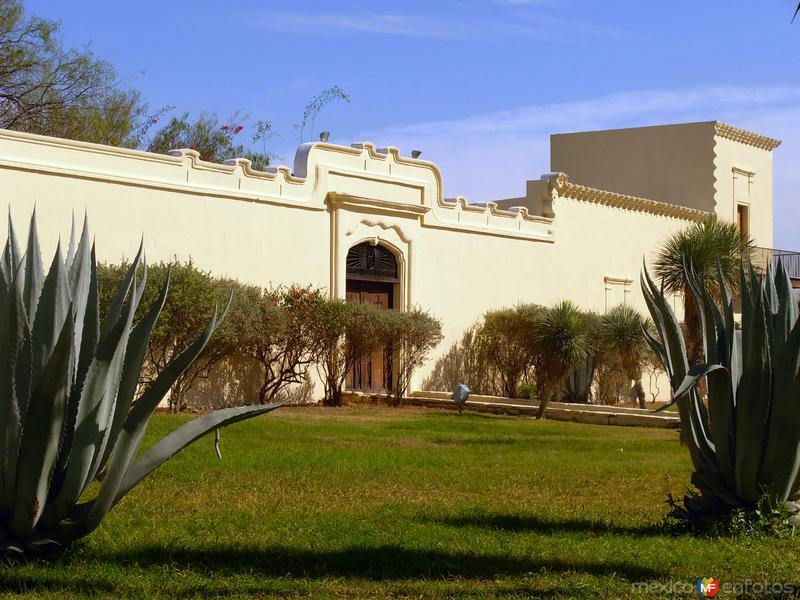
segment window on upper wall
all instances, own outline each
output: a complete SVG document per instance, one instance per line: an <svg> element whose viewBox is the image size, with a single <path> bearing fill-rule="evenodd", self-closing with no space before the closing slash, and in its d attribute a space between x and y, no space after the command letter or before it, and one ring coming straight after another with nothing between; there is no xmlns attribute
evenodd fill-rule
<svg viewBox="0 0 800 600"><path fill-rule="evenodd" d="M749 228L749 206L742 204L737 204L736 223L739 229L743 236L748 237L750 229Z"/></svg>
<svg viewBox="0 0 800 600"><path fill-rule="evenodd" d="M745 226L743 230L749 233L749 208L752 204L753 200L752 195L753 181L755 176L754 172L736 167L732 167L733 187L733 213L729 218L735 221L740 227ZM741 221L741 217L747 218Z"/></svg>
<svg viewBox="0 0 800 600"><path fill-rule="evenodd" d="M629 298L631 290L632 279L606 276L604 279L605 287L605 313L620 304L626 305L629 304Z"/></svg>

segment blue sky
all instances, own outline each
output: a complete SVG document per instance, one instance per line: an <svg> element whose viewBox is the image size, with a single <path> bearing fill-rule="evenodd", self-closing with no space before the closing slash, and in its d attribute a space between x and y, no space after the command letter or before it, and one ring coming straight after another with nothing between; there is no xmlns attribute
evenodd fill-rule
<svg viewBox="0 0 800 600"><path fill-rule="evenodd" d="M785 140L775 154L775 246L800 250L800 20L792 24L793 0L446 0L393 3L330 1L136 2L26 0L29 12L61 21L66 44L89 44L98 55L109 60L154 108L174 104L176 111L213 111L225 116L238 112L274 122L275 133L269 148L291 165L304 105L320 90L338 84L351 96L351 102L327 106L318 119L317 130L331 130L331 141L347 144L365 140L399 147L406 153L415 148L442 167L447 195L464 195L474 201L522 195L525 181L549 170L548 135L555 132L717 119Z"/></svg>

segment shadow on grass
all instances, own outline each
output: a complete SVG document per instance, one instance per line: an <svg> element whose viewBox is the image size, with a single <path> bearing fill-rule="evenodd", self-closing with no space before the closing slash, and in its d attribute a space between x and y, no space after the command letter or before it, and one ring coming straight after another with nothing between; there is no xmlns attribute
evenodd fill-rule
<svg viewBox="0 0 800 600"><path fill-rule="evenodd" d="M596 533L618 535L645 536L650 537L665 535L666 531L664 527L656 525L636 526L626 526L585 519L546 519L531 515L524 516L511 514L493 513L483 514L478 514L430 519L424 519L428 522L455 527L473 527L512 532L526 532L546 534L569 533Z"/></svg>
<svg viewBox="0 0 800 600"><path fill-rule="evenodd" d="M143 567L167 565L179 568L234 575L244 571L279 577L288 575L307 578L350 577L372 580L403 580L423 577L428 578L458 577L468 579L482 579L502 575L522 575L539 571L566 572L580 572L597 576L617 575L634 580L653 578L663 574L654 570L623 562L599 562L564 561L556 559L531 559L498 554L421 549L411 549L393 545L372 547L353 546L336 550L293 549L277 546L261 548L247 548L228 546L212 549L166 549L160 546L142 548L135 551L101 556L97 560Z"/></svg>
<svg viewBox="0 0 800 600"><path fill-rule="evenodd" d="M68 550L57 562L64 578L57 577L44 562L41 571L28 572L0 571L0 593L31 593L52 591L67 595L141 592L151 572L155 572L154 586L163 590L165 583L159 575L165 569L207 579L207 585L180 577L166 583L171 597L194 597L198 594L212 594L218 597L241 594L256 594L283 589L295 579L322 581L338 578L373 581L447 580L451 579L471 581L488 580L503 576L518 577L547 573L559 579L564 574L619 578L630 581L653 580L667 575L656 570L621 561L595 562L516 557L497 553L466 552L404 548L393 544L374 547L351 547L335 550L292 549L279 546L259 547L223 546L209 549L150 546L126 552L92 553L73 553ZM555 595L553 588L537 590L525 588L536 597ZM121 583L113 573L127 573ZM136 588L126 589L129 575Z"/></svg>

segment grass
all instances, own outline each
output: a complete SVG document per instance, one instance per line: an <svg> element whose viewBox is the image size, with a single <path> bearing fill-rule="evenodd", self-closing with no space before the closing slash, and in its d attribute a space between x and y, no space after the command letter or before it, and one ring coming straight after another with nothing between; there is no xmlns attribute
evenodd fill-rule
<svg viewBox="0 0 800 600"><path fill-rule="evenodd" d="M59 598L253 598L286 596L341 597L519 597L588 598L675 597L633 592L632 582L654 581L684 585L698 577L776 582L797 579L800 542L792 539L715 539L668 535L662 527L668 478L673 492L679 493L690 474L690 465L674 431L617 428L434 411L364 407L339 409L291 408L227 428L222 435L223 461L216 460L212 437L200 441L163 466L113 510L100 529L53 561L0 565L0 596ZM172 429L187 418L158 415L151 424L150 441Z"/></svg>

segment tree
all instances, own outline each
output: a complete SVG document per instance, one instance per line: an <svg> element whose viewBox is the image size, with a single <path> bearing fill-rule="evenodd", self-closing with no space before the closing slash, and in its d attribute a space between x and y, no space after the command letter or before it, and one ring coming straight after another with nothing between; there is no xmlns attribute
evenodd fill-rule
<svg viewBox="0 0 800 600"><path fill-rule="evenodd" d="M357 360L362 356L370 354L381 346L386 336L384 328L384 310L367 303L350 303L337 299L330 299L320 305L317 315L318 323L317 344L319 355L317 367L323 381L325 393L323 403L330 406L341 406L341 393L348 374L352 372Z"/></svg>
<svg viewBox="0 0 800 600"><path fill-rule="evenodd" d="M633 391L640 408L646 408L646 395L642 382L643 368L651 352L642 328L652 326L640 314L629 306L618 305L602 317L600 324L600 341L605 352L618 362L629 380L634 382Z"/></svg>
<svg viewBox="0 0 800 600"><path fill-rule="evenodd" d="M152 121L138 92L121 85L114 68L109 62L99 59L89 50L63 49L59 34L59 23L27 15L20 0L0 0L0 128L127 147L137 147Z"/></svg>
<svg viewBox="0 0 800 600"><path fill-rule="evenodd" d="M533 370L539 396L539 408L537 412L537 419L543 419L548 405L569 372L586 359L590 351L589 330L586 319L572 302L564 301L546 309L543 313L533 340Z"/></svg>
<svg viewBox="0 0 800 600"><path fill-rule="evenodd" d="M252 151L238 141L238 137L246 128L247 117L236 113L225 122L221 122L217 114L201 113L195 120L191 120L188 112L176 117L172 117L167 124L157 131L147 146L147 151L165 154L174 149L191 149L198 152L202 160L219 163L232 158L245 158L251 161L252 169L264 170L275 156L266 151L265 145L262 152ZM258 121L255 125L252 142L264 141L270 136L271 124L266 121Z"/></svg>
<svg viewBox="0 0 800 600"><path fill-rule="evenodd" d="M525 372L531 366L532 356L533 337L544 313L544 308L534 304L523 304L516 307L490 311L485 314L483 324L478 333L481 354L496 365L499 374L504 395L512 398L516 396L518 386Z"/></svg>
<svg viewBox="0 0 800 600"><path fill-rule="evenodd" d="M703 361L703 351L697 310L686 279L687 271L695 273L698 279L714 298L718 298L720 291L716 265L720 265L724 281L735 295L739 290L739 268L743 259L749 260L754 243L750 238L744 235L734 223L719 220L714 216L694 224L675 234L664 243L655 260L654 273L667 293L682 293L684 301L684 320L687 331L687 352L692 366Z"/></svg>
<svg viewBox="0 0 800 600"><path fill-rule="evenodd" d="M242 297L243 305L230 319L233 337L238 352L256 361L262 370L262 379L259 391L259 400L262 405L272 400L290 385L304 383L309 367L319 359L319 310L325 300L321 290L310 286L304 287L294 285L262 290L251 285L246 288Z"/></svg>
<svg viewBox="0 0 800 600"><path fill-rule="evenodd" d="M176 351L187 346L206 325L215 308L222 310L231 292L239 284L230 280L214 280L208 272L198 269L191 260L185 262L176 261L149 265L147 271L148 284L144 290L138 311L138 318L145 314L157 300L168 274L170 278L170 292L165 305L154 328L148 345L145 365L142 370L142 384L149 384L158 376ZM214 366L235 352L236 344L231 322L225 319L196 360L175 382L170 390L169 402L171 410L175 412L184 409L186 395L199 377L206 377ZM113 293L125 276L130 263L98 265L99 299L101 314L105 316L113 298ZM244 304L238 301L232 301L228 317ZM234 294L234 298L240 298L239 294Z"/></svg>
<svg viewBox="0 0 800 600"><path fill-rule="evenodd" d="M413 372L425 363L430 353L443 340L441 322L427 312L416 307L404 312L392 310L384 310L382 316L387 344L392 350L393 366L396 371L395 383L392 395L396 401L402 399L410 382Z"/></svg>

